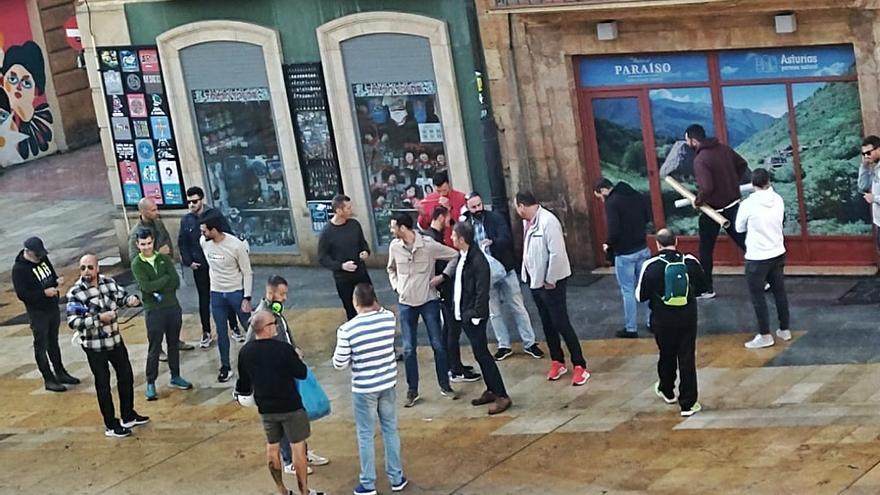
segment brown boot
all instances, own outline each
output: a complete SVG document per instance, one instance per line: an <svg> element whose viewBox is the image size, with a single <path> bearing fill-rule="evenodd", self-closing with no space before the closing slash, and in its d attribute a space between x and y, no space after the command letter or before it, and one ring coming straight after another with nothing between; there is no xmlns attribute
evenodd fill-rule
<svg viewBox="0 0 880 495"><path fill-rule="evenodd" d="M501 413L505 411L512 405L512 400L508 397L497 397L493 404L489 406L488 414L493 415Z"/></svg>
<svg viewBox="0 0 880 495"><path fill-rule="evenodd" d="M487 389L480 397L472 400L471 403L474 406L479 406L491 403L496 401L496 395Z"/></svg>

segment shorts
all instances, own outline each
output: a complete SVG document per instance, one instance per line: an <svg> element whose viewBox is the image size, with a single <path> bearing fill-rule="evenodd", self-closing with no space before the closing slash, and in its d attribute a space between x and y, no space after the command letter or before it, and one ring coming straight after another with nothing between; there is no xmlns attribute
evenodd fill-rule
<svg viewBox="0 0 880 495"><path fill-rule="evenodd" d="M271 444L279 443L285 435L291 444L298 443L306 440L310 435L310 425L306 411L303 408L293 412L261 414L261 416L268 443Z"/></svg>

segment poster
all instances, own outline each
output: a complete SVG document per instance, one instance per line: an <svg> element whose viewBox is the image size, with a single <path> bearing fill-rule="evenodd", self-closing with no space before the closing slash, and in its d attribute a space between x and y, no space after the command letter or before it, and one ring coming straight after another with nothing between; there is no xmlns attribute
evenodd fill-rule
<svg viewBox="0 0 880 495"><path fill-rule="evenodd" d="M169 114L158 54L155 47L134 47L97 47L98 64L102 77L119 173L124 202L125 206L135 206L142 197L149 197L165 207L185 208L184 187L174 136L173 127Z"/></svg>

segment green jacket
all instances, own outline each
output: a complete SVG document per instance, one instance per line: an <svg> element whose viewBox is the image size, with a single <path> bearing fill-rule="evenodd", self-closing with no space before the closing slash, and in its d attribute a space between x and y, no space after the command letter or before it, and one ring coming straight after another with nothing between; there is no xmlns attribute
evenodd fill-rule
<svg viewBox="0 0 880 495"><path fill-rule="evenodd" d="M176 291L181 284L172 259L167 255L156 253L155 268L149 263L141 259L139 255L134 257L131 264L132 273L142 293L142 299L145 310L178 307L179 303L176 297ZM160 302L152 295L157 292L161 295L162 301Z"/></svg>
<svg viewBox="0 0 880 495"><path fill-rule="evenodd" d="M159 252L160 247L167 245L170 249L169 255L173 257L173 244L169 232L160 218L158 218L151 222L144 221L143 218L139 218L138 222L133 226L129 234L129 259L133 261L139 253L137 245L137 232L142 228L152 231L155 251Z"/></svg>

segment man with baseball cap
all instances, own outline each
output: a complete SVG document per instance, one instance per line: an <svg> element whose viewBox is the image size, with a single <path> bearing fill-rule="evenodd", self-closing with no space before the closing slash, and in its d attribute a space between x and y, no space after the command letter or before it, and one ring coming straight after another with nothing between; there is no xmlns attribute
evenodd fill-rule
<svg viewBox="0 0 880 495"><path fill-rule="evenodd" d="M37 365L43 377L46 390L57 392L67 391L65 384L73 385L81 383L79 379L70 375L65 369L61 357L61 353L58 341L60 321L59 302L59 288L63 283L63 277L57 275L51 262L42 240L38 237L31 237L24 241L24 247L15 259L12 275L14 289L18 298L24 303L32 330L34 342L34 352Z"/></svg>

